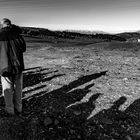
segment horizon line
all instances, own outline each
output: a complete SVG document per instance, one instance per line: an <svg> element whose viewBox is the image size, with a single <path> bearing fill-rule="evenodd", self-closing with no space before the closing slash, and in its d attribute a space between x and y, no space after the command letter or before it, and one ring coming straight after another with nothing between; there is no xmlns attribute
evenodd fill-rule
<svg viewBox="0 0 140 140"><path fill-rule="evenodd" d="M139 32L140 30L140 29L136 30L130 30L132 29L128 30L110 30L112 31L108 30L109 31L99 30L98 29L96 30L82 29L78 29L72 28L70 29L66 28L62 29L58 28L59 29L55 29L48 27L42 27L30 25L28 25L22 26L24 25L20 26L21 27L27 27L36 28L40 28L47 29L53 31L78 31L85 32L83 31L88 32L92 32L90 33L95 32L99 33L98 32L100 33L111 34L128 33Z"/></svg>

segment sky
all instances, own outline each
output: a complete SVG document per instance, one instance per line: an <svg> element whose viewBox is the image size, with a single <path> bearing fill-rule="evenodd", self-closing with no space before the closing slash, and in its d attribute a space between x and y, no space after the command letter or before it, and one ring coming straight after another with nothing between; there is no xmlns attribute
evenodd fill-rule
<svg viewBox="0 0 140 140"><path fill-rule="evenodd" d="M22 26L26 26L46 28L53 30L82 30L97 31L101 31L113 33L128 31L133 31L140 30L140 0L0 0L0 19L5 18L5 17L11 19L12 22L17 25Z"/></svg>

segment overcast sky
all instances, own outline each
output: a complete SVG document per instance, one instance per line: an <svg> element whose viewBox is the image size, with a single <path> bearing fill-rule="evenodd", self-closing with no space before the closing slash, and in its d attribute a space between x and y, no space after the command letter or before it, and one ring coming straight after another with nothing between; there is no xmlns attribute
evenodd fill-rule
<svg viewBox="0 0 140 140"><path fill-rule="evenodd" d="M89 30L97 30L111 32L129 31L136 30L140 30L140 0L0 0L0 18L6 17L11 19L15 25L16 24L17 24L21 26L28 26L43 27L55 30L62 29L66 29Z"/></svg>

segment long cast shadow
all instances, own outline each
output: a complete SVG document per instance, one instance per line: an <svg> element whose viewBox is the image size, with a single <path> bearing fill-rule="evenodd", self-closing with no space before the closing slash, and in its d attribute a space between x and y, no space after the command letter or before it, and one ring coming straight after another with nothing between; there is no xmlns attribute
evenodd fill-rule
<svg viewBox="0 0 140 140"><path fill-rule="evenodd" d="M104 116L108 116L108 118L113 119L115 120L116 118L116 120L121 119L123 112L119 111L119 107L127 100L127 98L123 96L121 97L116 101L114 102L112 107L106 110L104 110L100 112L96 115L95 114L94 119L97 118L101 120L104 119Z"/></svg>
<svg viewBox="0 0 140 140"><path fill-rule="evenodd" d="M23 92L23 97L24 97L26 93L27 95L27 93L35 91L43 88L47 86L45 85L41 85L41 84L36 87L34 87L33 86L37 85L37 84L52 80L53 79L57 77L63 76L65 74L57 74L58 70L49 71L51 70L49 69L48 69L40 67L32 67L34 68L25 69L25 71L23 73L23 88L25 88L32 87L34 88L30 89L26 91ZM4 106L5 105L3 96L2 95L2 87L0 83L0 106ZM50 76L47 77L48 73Z"/></svg>
<svg viewBox="0 0 140 140"><path fill-rule="evenodd" d="M84 116L86 119L95 108L96 107L94 103L95 100L99 98L98 97L102 95L101 93L97 93L93 95L92 95L87 102L82 102L84 103L81 102L80 104L74 105L68 108L67 111L69 111L75 114L76 114L76 112L80 114L77 116Z"/></svg>
<svg viewBox="0 0 140 140"><path fill-rule="evenodd" d="M21 132L20 138L25 139L38 131L39 136L33 135L35 140L36 139L57 139L55 138L61 139L65 138L66 139L71 135L72 139L77 139L77 135L80 139L85 139L85 127L86 117L85 117L88 112L89 111L95 107L93 101L94 101L102 94L98 93L89 98L89 101L77 106L78 108L81 112L80 116L72 113L77 108L72 108L72 110L66 110L66 106L70 104L80 100L91 91L90 88L95 85L94 84L94 83L88 85L84 88L78 89L76 89L72 91L71 90L79 86L105 75L107 71L103 71L103 72L93 74L81 77L78 79L58 89L52 91L48 93L45 91L41 92L36 95L32 96L31 98L23 99L23 109L22 120L18 124L12 123L10 130L13 132L17 130L17 126L19 126L23 128L17 132ZM46 126L46 121L45 121L50 114L50 119L54 122L50 125L53 128L53 132L49 128L50 126ZM34 84L36 84L43 79L39 77L38 81L35 81ZM34 75L35 77L34 73L29 73ZM39 76L39 73L37 73L37 76ZM30 82L32 82L32 79L30 79ZM51 76L54 78L54 75ZM31 84L29 83L28 87ZM85 112L81 111L84 110ZM50 77L49 80L51 79Z"/></svg>
<svg viewBox="0 0 140 140"><path fill-rule="evenodd" d="M125 111L125 113L129 114L131 116L135 119L135 123L139 124L140 127L140 99L138 99L134 101Z"/></svg>
<svg viewBox="0 0 140 140"><path fill-rule="evenodd" d="M57 72L57 69L56 71L44 72L43 71L47 69L41 69L36 71L31 71L24 73L23 78L23 88L28 87L30 87L40 83L41 82L49 81L53 79L54 78L59 77L65 75L63 74L56 74L49 77L46 77L48 73L49 74Z"/></svg>
<svg viewBox="0 0 140 140"><path fill-rule="evenodd" d="M41 92L36 95L32 96L28 102L26 98L23 102L26 109L28 108L26 106L34 107L32 109L28 110L30 113L30 110L34 110L35 111L39 107L45 108L46 107L53 106L53 108L61 112L65 110L66 106L74 102L83 98L89 91L90 86L88 86L84 89L76 89L75 91L68 93L68 92L74 88L75 88L86 83L98 78L106 74L107 71L103 71L103 72L93 74L84 76L79 78L79 79L72 82L67 85L64 86L58 89L52 91L48 93L46 93L46 91Z"/></svg>
<svg viewBox="0 0 140 140"><path fill-rule="evenodd" d="M114 104L110 109L101 111L101 112L96 115L86 123L89 125L87 125L86 130L88 133L90 129L94 130L88 135L87 139L92 139L96 138L98 140L102 139L106 139L107 138L103 136L106 136L111 139L120 140L130 140L128 139L135 140L139 140L140 138L139 129L140 131L140 99L138 99L131 104L125 111L120 111L119 108L126 100L127 98L123 96L118 99L118 100L114 102Z"/></svg>
<svg viewBox="0 0 140 140"><path fill-rule="evenodd" d="M126 140L126 137L128 134L124 127L123 122L129 120L129 116L123 112L119 111L119 107L125 102L127 98L123 96L118 99L118 100L114 102L114 104L111 108L107 110L103 110L90 119L87 123L86 129L85 127L86 132L89 132L91 128L92 130L88 136L85 138L90 139L98 139L96 140L105 139L109 139L122 140Z"/></svg>
<svg viewBox="0 0 140 140"><path fill-rule="evenodd" d="M27 68L23 71L35 70L33 69L37 70L35 69L40 69L42 67L33 67L31 68Z"/></svg>
<svg viewBox="0 0 140 140"><path fill-rule="evenodd" d="M39 120L40 125L41 123L41 128L44 132L43 134L46 139L51 137L52 134L52 138L61 136L60 140L63 137L68 137L71 135L75 139L77 139L77 135L78 135L82 138L80 139L85 139L86 134L85 131L85 126L87 115L89 115L90 111L94 109L96 107L95 106L93 102L102 94L98 93L90 97L88 102L85 102L76 106L74 107L76 108L66 109L67 105L74 103L74 102L82 100L84 96L91 91L90 88L95 85L94 84L94 83L88 85L84 88L78 89L76 89L72 91L71 90L79 86L105 75L107 71L103 71L103 72L93 74L84 76L60 88L47 93L46 91L41 92L29 98L23 100L23 117L27 118L27 124L28 126L28 121L32 120L32 118L37 117ZM54 120L51 126L55 128L54 133L49 132L46 126L44 126L44 119L48 117L49 115L52 120ZM59 124L58 125L61 129L62 130L57 129L56 124L55 126L55 120L58 120ZM72 134L73 130L74 134ZM48 137L48 133L50 134ZM80 115L79 113L80 110Z"/></svg>

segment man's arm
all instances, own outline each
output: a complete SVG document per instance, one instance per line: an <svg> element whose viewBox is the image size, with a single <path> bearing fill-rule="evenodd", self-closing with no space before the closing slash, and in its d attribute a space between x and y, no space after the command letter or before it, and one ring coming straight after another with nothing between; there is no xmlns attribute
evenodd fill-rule
<svg viewBox="0 0 140 140"><path fill-rule="evenodd" d="M26 43L23 37L20 35L20 39L21 43L22 52L25 52L26 50Z"/></svg>

